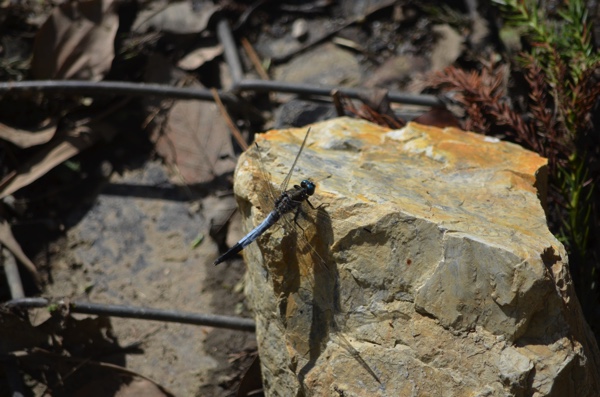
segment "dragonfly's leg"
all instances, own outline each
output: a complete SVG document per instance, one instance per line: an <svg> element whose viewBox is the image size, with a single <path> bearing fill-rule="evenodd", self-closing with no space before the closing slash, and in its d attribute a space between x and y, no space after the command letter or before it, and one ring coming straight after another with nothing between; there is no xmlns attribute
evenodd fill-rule
<svg viewBox="0 0 600 397"><path fill-rule="evenodd" d="M319 204L316 208L308 199L308 198L305 200L313 210L316 210L325 208L329 206L329 203L323 203Z"/></svg>
<svg viewBox="0 0 600 397"><path fill-rule="evenodd" d="M294 222L305 234L305 230L298 222L298 217L299 217L301 212L301 208L299 206L296 210L294 217ZM311 206L312 208L312 205Z"/></svg>

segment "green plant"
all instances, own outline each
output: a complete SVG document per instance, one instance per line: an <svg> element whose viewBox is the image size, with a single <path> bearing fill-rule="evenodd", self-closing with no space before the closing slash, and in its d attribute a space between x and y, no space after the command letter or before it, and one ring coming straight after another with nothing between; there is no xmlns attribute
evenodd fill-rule
<svg viewBox="0 0 600 397"><path fill-rule="evenodd" d="M559 236L569 249L572 261L581 274L575 275L580 284L586 280L589 284L583 288L596 289L598 275L595 270L599 258L592 258L592 234L594 223L592 215L596 210L595 188L599 178L593 171L597 166L598 158L594 147L594 127L591 122L591 111L600 93L600 84L594 80L594 72L600 65L600 55L591 43L591 31L585 7L581 0L567 1L564 8L557 10L557 18L551 18L540 10L533 1L503 0L494 0L503 10L510 24L527 29L531 44L530 54L525 54L519 59L528 71L527 79L532 88L536 79L538 87L544 84L551 93L552 103L543 97L543 90L531 90L531 108L534 118L539 121L535 132L551 138L552 151L544 153L552 162L555 186L560 193L566 215L563 220Z"/></svg>
<svg viewBox="0 0 600 397"><path fill-rule="evenodd" d="M600 239L595 227L598 205L596 185L600 179L600 139L592 121L592 110L600 95L600 83L594 74L600 67L600 56L592 44L586 10L581 0L566 1L565 6L554 15L546 15L533 1L515 0L494 0L505 14L508 23L526 34L530 47L517 58L529 87L526 109L529 119L525 118L508 104L506 88L502 83L507 71L500 64L486 63L480 71L468 72L451 67L434 77L432 84L458 91L457 99L466 109L471 129L492 133L501 126L503 133L549 159L551 199L550 217L555 221L554 230L569 251L571 270L578 294L590 322L600 331L600 319L591 318L598 303L598 290L600 275L598 271Z"/></svg>

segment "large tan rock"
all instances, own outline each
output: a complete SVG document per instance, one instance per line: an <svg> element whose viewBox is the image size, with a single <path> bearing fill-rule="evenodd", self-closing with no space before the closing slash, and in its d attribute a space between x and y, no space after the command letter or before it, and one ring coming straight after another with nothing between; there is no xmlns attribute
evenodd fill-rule
<svg viewBox="0 0 600 397"><path fill-rule="evenodd" d="M327 204L300 221L305 233L288 233L286 227L276 227L244 250L248 270L247 296L255 311L263 378L269 396L597 396L600 389L598 348L583 318L569 277L566 251L548 230L542 204L546 181L546 160L516 145L454 129L440 129L411 124L400 130L390 131L363 121L341 118L313 125L307 145L297 164L291 184L309 177L318 181L312 204ZM256 146L239 159L235 188L247 231L258 223L272 207L262 202ZM260 156L276 187L285 178L306 130L272 131L259 137Z"/></svg>

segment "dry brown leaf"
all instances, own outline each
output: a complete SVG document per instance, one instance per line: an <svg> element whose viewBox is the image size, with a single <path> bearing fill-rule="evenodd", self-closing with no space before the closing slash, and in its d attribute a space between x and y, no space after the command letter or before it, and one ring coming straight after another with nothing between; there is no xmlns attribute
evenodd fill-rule
<svg viewBox="0 0 600 397"><path fill-rule="evenodd" d="M216 176L233 170L235 162L231 160L221 158L223 153L233 159L233 152L230 135L226 124L221 117L216 105L211 102L192 100L180 100L175 102L169 111L168 118L159 136L154 138L157 152L170 164L175 167L185 182L191 184L209 182Z"/></svg>
<svg viewBox="0 0 600 397"><path fill-rule="evenodd" d="M76 79L97 81L102 79L110 68L114 55L114 41L119 21L114 0L86 0L82 1L67 1L56 7L51 15L36 34L31 68L33 76L38 79Z"/></svg>
<svg viewBox="0 0 600 397"><path fill-rule="evenodd" d="M115 131L113 127L105 124L99 124L92 129L87 126L78 127L61 134L48 144L42 148L17 170L16 176L8 181L4 186L0 186L0 199L5 197L30 184L38 179L56 166L79 153L101 139L109 139L114 135Z"/></svg>
<svg viewBox="0 0 600 397"><path fill-rule="evenodd" d="M136 32L143 33L149 30L179 34L190 34L199 33L205 30L213 14L221 9L221 6L215 5L208 2L200 2L196 5L190 1L177 2L163 1L153 1L147 3L147 7L143 10L139 12L131 30Z"/></svg>
<svg viewBox="0 0 600 397"><path fill-rule="evenodd" d="M178 66L182 69L190 71L198 68L204 64L204 63L212 60L223 53L223 48L221 44L215 46L209 47L205 47L199 48L193 51L188 54L178 62Z"/></svg>
<svg viewBox="0 0 600 397"><path fill-rule="evenodd" d="M43 144L51 140L56 131L56 125L52 125L35 131L25 130L16 128L0 123L0 138L13 144L23 149Z"/></svg>
<svg viewBox="0 0 600 397"><path fill-rule="evenodd" d="M21 262L30 273L34 279L39 286L41 280L36 268L32 261L26 256L17 240L15 239L9 224L4 218L0 218L0 243L10 250L15 257Z"/></svg>

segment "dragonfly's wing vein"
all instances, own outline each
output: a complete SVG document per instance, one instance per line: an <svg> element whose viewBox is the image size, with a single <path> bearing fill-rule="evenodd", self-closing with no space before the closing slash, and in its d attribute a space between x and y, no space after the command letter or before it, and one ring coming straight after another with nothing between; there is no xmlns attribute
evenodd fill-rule
<svg viewBox="0 0 600 397"><path fill-rule="evenodd" d="M332 321L332 334L334 334L338 340L338 344L343 346L348 352L377 382L381 384L381 381L369 364L364 360L360 354L352 345L343 335L340 331L334 318Z"/></svg>
<svg viewBox="0 0 600 397"><path fill-rule="evenodd" d="M260 176L257 187L258 197L260 205L263 211L268 211L273 207L276 200L287 187L291 178L292 174L309 136L310 128L309 128L299 149L292 165L289 171L281 185L280 191L276 190L270 181L272 180L271 174L267 171L263 161L262 151L259 145L255 143L256 149L256 154L257 166ZM298 240L299 248L312 252L315 262L327 269L326 261L322 257L310 243L307 238L304 232L296 230L300 227L294 224L295 213L283 215L281 223L285 230L286 234L299 236ZM299 209L306 213L305 206L304 202Z"/></svg>
<svg viewBox="0 0 600 397"><path fill-rule="evenodd" d="M254 155L259 174L259 178L256 182L256 189L259 202L262 211L269 211L274 208L275 202L282 192L276 192L270 182L272 178L269 172L266 170L262 160L262 151L260 146L256 143L255 146L255 153Z"/></svg>
<svg viewBox="0 0 600 397"><path fill-rule="evenodd" d="M291 179L293 172L293 171L302 152L306 144L310 131L310 127L309 127L302 143L293 162L289 172L285 178L281 186L281 191L285 191L287 188Z"/></svg>
<svg viewBox="0 0 600 397"><path fill-rule="evenodd" d="M313 297L305 303L321 306L325 304L331 312L331 317L325 321L329 323L329 331L337 340L339 345L346 349L378 383L382 383L373 370L360 355L360 354L341 333L335 318L338 311L335 307L335 292L331 289L332 285L331 281L320 280L316 276L329 278L336 277L336 270L328 265L323 257L309 241L303 228L298 232L299 226L293 224L297 220L294 213L289 213L282 216L281 223L285 230L285 234L296 238L297 247L300 251L298 257L300 261L305 261L303 253L308 252L313 264L302 263L303 267L312 271L307 281L312 291L307 291ZM270 211L278 197L287 189L295 167L306 144L309 134L310 128L306 134L288 173L284 179L278 192L273 186L271 176L263 163L262 151L259 145L255 143L256 151L256 159L260 176L257 187L259 203L262 211ZM305 210L307 205L303 203L298 210L303 211L306 219L314 218L315 222L326 221L331 228L331 219L316 210L309 211ZM307 221L307 227L315 227L314 222ZM315 264L320 267L319 271L315 268ZM318 282L324 284L318 286ZM323 310L314 308L312 310Z"/></svg>

